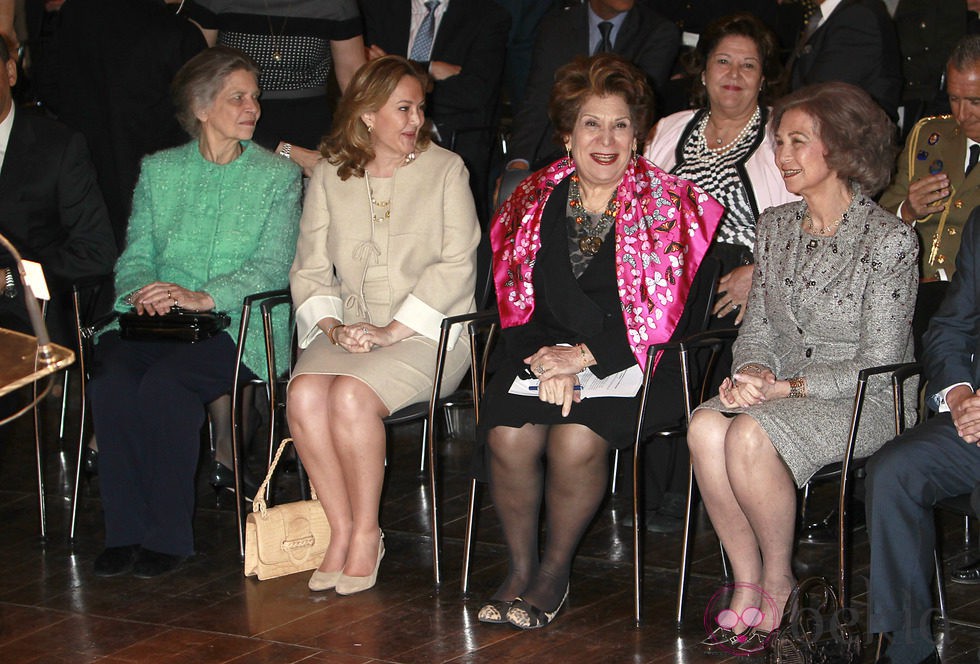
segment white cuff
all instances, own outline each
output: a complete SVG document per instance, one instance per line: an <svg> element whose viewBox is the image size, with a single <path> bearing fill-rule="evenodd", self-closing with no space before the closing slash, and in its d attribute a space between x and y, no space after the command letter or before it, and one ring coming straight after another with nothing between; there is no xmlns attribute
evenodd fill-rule
<svg viewBox="0 0 980 664"><path fill-rule="evenodd" d="M335 296L313 296L301 304L295 312L297 336L297 341L299 348L304 349L322 332L316 324L325 318L335 318L343 323L344 318L342 300Z"/></svg>
<svg viewBox="0 0 980 664"><path fill-rule="evenodd" d="M425 303L414 295L409 294L393 318L420 334L426 337L438 342L441 329L441 324L446 315ZM452 350L462 331L462 323L452 326L449 333L447 350Z"/></svg>
<svg viewBox="0 0 980 664"><path fill-rule="evenodd" d="M949 386L932 396L934 406L936 411L941 413L951 411L946 401L946 397L947 393L956 387L963 385L970 387L972 392L973 387L968 383L963 382L955 384Z"/></svg>

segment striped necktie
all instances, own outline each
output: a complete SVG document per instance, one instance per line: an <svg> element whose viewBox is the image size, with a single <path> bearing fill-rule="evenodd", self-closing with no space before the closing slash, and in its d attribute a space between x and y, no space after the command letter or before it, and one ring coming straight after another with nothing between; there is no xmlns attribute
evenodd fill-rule
<svg viewBox="0 0 980 664"><path fill-rule="evenodd" d="M424 3L427 11L418 30L410 52L409 59L414 61L425 62L429 60L434 39L435 11L440 3L440 0L429 0Z"/></svg>

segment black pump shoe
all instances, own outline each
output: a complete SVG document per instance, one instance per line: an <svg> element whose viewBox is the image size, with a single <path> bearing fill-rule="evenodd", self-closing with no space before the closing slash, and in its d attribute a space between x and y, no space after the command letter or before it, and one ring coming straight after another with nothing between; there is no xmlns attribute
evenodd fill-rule
<svg viewBox="0 0 980 664"><path fill-rule="evenodd" d="M216 491L220 491L224 489L234 491L234 473L232 469L224 465L219 462L215 461L212 466L209 476L209 483ZM249 474L243 472L241 477L242 487L247 501L251 501L257 492L259 486Z"/></svg>

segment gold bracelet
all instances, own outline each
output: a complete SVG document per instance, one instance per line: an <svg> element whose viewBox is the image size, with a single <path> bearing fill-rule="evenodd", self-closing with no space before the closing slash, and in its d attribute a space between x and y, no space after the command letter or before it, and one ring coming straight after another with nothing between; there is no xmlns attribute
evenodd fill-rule
<svg viewBox="0 0 980 664"><path fill-rule="evenodd" d="M767 367L757 363L748 363L738 368L738 369L735 373L756 375L760 375L767 371L772 371Z"/></svg>
<svg viewBox="0 0 980 664"><path fill-rule="evenodd" d="M789 379L790 391L788 395L789 398L803 398L807 396L807 394L805 378L801 376L797 376Z"/></svg>
<svg viewBox="0 0 980 664"><path fill-rule="evenodd" d="M339 342L336 340L335 335L336 330L346 326L338 323L327 330L327 336L330 341L334 346L339 345Z"/></svg>

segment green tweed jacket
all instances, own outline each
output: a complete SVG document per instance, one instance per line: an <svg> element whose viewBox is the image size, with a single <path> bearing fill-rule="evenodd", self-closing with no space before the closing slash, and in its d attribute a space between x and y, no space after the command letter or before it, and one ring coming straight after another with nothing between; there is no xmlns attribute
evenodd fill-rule
<svg viewBox="0 0 980 664"><path fill-rule="evenodd" d="M245 143L241 157L226 165L217 165L201 157L196 141L145 157L134 195L126 246L115 269L116 310L122 312L131 309L125 298L134 291L153 281L171 282L191 290L208 292L215 302L217 310L228 312L232 322L227 332L236 339L240 322L243 297L251 293L288 287L288 274L295 250L301 207L301 169L252 143ZM244 356L244 364L261 377L267 375L260 321L252 320ZM290 336L285 315L281 317L275 329L279 356L284 358Z"/></svg>

